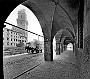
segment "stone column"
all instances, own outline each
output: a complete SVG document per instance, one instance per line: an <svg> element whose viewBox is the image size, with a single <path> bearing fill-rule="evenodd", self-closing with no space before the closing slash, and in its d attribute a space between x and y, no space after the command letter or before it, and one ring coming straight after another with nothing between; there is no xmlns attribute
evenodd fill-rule
<svg viewBox="0 0 90 79"><path fill-rule="evenodd" d="M61 44L61 53L63 53L63 44Z"/></svg>
<svg viewBox="0 0 90 79"><path fill-rule="evenodd" d="M66 49L66 45L64 45L64 52Z"/></svg>
<svg viewBox="0 0 90 79"><path fill-rule="evenodd" d="M64 50L64 43L63 45L63 52Z"/></svg>
<svg viewBox="0 0 90 79"><path fill-rule="evenodd" d="M83 48L83 30L84 18L84 1L86 0L81 0L78 12L78 48L84 49Z"/></svg>
<svg viewBox="0 0 90 79"><path fill-rule="evenodd" d="M45 40L44 43L44 60L47 61L53 61L53 45L52 41L48 40Z"/></svg>
<svg viewBox="0 0 90 79"><path fill-rule="evenodd" d="M66 44L65 47L65 51L67 47L67 46Z"/></svg>
<svg viewBox="0 0 90 79"><path fill-rule="evenodd" d="M63 43L63 53L65 49L64 44Z"/></svg>
<svg viewBox="0 0 90 79"><path fill-rule="evenodd" d="M60 55L59 54L60 43L56 42L56 55Z"/></svg>
<svg viewBox="0 0 90 79"><path fill-rule="evenodd" d="M75 51L74 46L74 42L73 45L73 53Z"/></svg>
<svg viewBox="0 0 90 79"><path fill-rule="evenodd" d="M61 43L59 43L59 56L61 52Z"/></svg>

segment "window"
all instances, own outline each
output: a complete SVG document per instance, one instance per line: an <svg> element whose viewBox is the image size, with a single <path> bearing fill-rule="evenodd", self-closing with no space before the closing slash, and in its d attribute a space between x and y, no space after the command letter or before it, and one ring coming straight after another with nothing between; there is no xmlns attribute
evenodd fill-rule
<svg viewBox="0 0 90 79"><path fill-rule="evenodd" d="M9 42L7 42L7 45L9 45Z"/></svg>
<svg viewBox="0 0 90 79"><path fill-rule="evenodd" d="M12 30L11 33L12 35Z"/></svg>
<svg viewBox="0 0 90 79"><path fill-rule="evenodd" d="M9 33L7 33L7 35L8 37Z"/></svg>
<svg viewBox="0 0 90 79"><path fill-rule="evenodd" d="M15 42L15 39L14 40Z"/></svg>
<svg viewBox="0 0 90 79"><path fill-rule="evenodd" d="M22 22L21 20L21 24L22 26Z"/></svg>
<svg viewBox="0 0 90 79"><path fill-rule="evenodd" d="M14 44L15 46L15 43Z"/></svg>
<svg viewBox="0 0 90 79"><path fill-rule="evenodd" d="M11 40L12 42L12 39Z"/></svg>
<svg viewBox="0 0 90 79"><path fill-rule="evenodd" d="M17 36L16 37L17 39Z"/></svg>
<svg viewBox="0 0 90 79"><path fill-rule="evenodd" d="M24 42L24 40L21 41Z"/></svg>
<svg viewBox="0 0 90 79"><path fill-rule="evenodd" d="M9 38L6 39L9 40Z"/></svg>
<svg viewBox="0 0 90 79"><path fill-rule="evenodd" d="M17 42L17 39L16 40Z"/></svg>
<svg viewBox="0 0 90 79"><path fill-rule="evenodd" d="M9 32L9 29L7 29L7 32Z"/></svg>
<svg viewBox="0 0 90 79"><path fill-rule="evenodd" d="M21 19L22 17L24 15L21 15Z"/></svg>
<svg viewBox="0 0 90 79"><path fill-rule="evenodd" d="M12 35L11 36L12 38Z"/></svg>
<svg viewBox="0 0 90 79"><path fill-rule="evenodd" d="M11 44L12 46L12 43Z"/></svg>

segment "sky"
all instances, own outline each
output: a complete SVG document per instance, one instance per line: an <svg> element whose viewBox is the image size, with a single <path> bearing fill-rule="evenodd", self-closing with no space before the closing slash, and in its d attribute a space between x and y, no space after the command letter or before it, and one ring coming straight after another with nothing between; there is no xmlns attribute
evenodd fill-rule
<svg viewBox="0 0 90 79"><path fill-rule="evenodd" d="M17 6L9 15L6 20L6 22L10 23L17 26L17 24L16 20L18 17L17 13L18 13L19 10L24 9L26 10L26 12L28 23L28 30L38 34L42 36L43 36L42 30L38 20L31 10L24 6L20 4L20 5ZM30 33L28 33L28 42L32 41L33 39L37 39L38 41L38 36ZM13 27L9 25L6 25L6 29L7 28L11 29ZM39 37L39 40L41 41L44 39L41 37Z"/></svg>

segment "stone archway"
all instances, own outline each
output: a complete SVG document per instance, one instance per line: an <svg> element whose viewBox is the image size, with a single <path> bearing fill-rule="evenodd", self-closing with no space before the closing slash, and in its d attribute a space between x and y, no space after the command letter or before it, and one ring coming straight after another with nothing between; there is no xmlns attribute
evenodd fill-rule
<svg viewBox="0 0 90 79"><path fill-rule="evenodd" d="M73 50L73 44L71 43L70 42L67 46L67 50Z"/></svg>
<svg viewBox="0 0 90 79"><path fill-rule="evenodd" d="M55 10L55 4L53 2L49 1L47 1L45 0L43 4L43 1L43 0L39 2L35 0L31 1L33 0L30 1L27 1L23 3L22 4L29 8L31 10L33 10L31 11L35 14L39 21L40 22L44 37L44 49L45 53L44 56L45 60L53 60L52 56L53 58L53 52L52 54L53 50L52 48L53 48L52 42L53 44L53 40L52 40L54 35L53 35L55 32L53 34L54 29L57 33L57 31L60 29L71 28L73 31L74 33L74 30L72 26L73 25L69 23L71 23L68 18L68 16L64 13L63 14L63 16L60 15L60 17L65 18L62 20L58 18L57 17L58 11L61 9L62 12L64 12L61 8L59 8L61 7L57 5ZM59 26L59 29L58 28L57 26L57 29L55 30L52 25L55 23L55 21L57 25L59 21L60 23L59 24L58 27ZM58 21L54 20L57 19ZM47 5L45 5L46 2ZM52 13L55 12L54 14ZM40 4L41 2L42 4ZM60 26L61 24L61 28ZM59 13L60 14L60 11ZM51 19L52 18L54 19Z"/></svg>
<svg viewBox="0 0 90 79"><path fill-rule="evenodd" d="M73 41L72 37L68 36L64 36L61 40L62 48L62 52L66 50L67 45L71 42L73 44L73 48L74 48L74 39ZM74 51L75 50L73 50L73 51Z"/></svg>
<svg viewBox="0 0 90 79"><path fill-rule="evenodd" d="M53 42L52 40L58 30L62 29L71 28L71 29L73 32L74 34L73 21L75 24L76 19L75 21L76 17L77 19L76 14L77 10L78 9L74 8L75 10L72 11L72 13L70 13L71 11L69 10L73 7L70 8L68 5L66 8L66 5L67 1L66 3L62 2L64 3L60 3L63 1L59 2L61 1L59 0L57 4L51 0L38 0L40 1L34 0L28 0L22 3L22 5L23 5L30 9L31 11L32 9L32 11L38 19L40 23L44 36L44 45L46 45L44 50L45 50L45 54L44 57L45 55L45 60L51 60L49 61L53 60L52 55L52 42ZM49 48L48 50L47 52L47 48ZM65 4L65 6L63 5L64 4ZM74 18L75 16L75 19Z"/></svg>
<svg viewBox="0 0 90 79"><path fill-rule="evenodd" d="M53 42L51 38L51 32L52 24L52 20L54 9L55 6L53 2L45 0L41 0L40 2L36 0L31 0L29 1L29 0L23 3L22 4L31 10L35 15L40 23L44 37L44 59L47 61L52 61L53 59L53 54L51 53L52 51L52 42Z"/></svg>
<svg viewBox="0 0 90 79"><path fill-rule="evenodd" d="M63 51L59 48L62 47L61 39L65 37L66 35L68 37L69 35L72 40L74 38L72 33L67 30L63 29L62 29L58 31L55 36L56 42L56 54L59 55L60 53L60 51Z"/></svg>

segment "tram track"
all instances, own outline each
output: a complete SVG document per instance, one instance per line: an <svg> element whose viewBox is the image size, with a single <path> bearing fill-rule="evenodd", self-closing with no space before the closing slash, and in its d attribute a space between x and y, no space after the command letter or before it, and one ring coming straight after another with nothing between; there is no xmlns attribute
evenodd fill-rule
<svg viewBox="0 0 90 79"><path fill-rule="evenodd" d="M4 63L4 69L5 73L4 71L5 79L16 79L26 73L29 72L37 67L41 64L43 63L43 56L42 55L44 54L38 54L36 55L36 54L30 57L26 55L26 58L25 56L14 60L9 62L12 62L10 63L7 62L6 65Z"/></svg>
<svg viewBox="0 0 90 79"><path fill-rule="evenodd" d="M16 79L26 73L29 72L37 67L43 63L44 62L42 62L38 64L25 71L14 77L12 78L15 79Z"/></svg>

